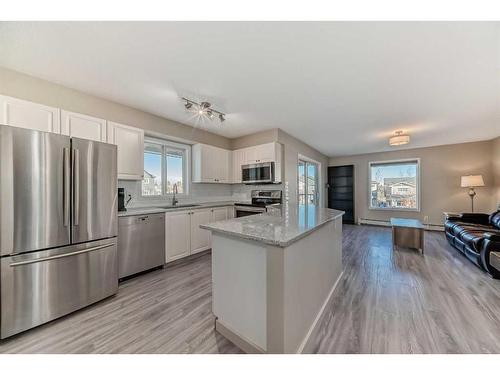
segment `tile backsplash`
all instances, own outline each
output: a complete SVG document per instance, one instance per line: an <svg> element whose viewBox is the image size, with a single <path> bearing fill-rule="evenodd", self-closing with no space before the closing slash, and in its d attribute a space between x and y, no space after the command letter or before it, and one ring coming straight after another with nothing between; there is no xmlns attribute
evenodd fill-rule
<svg viewBox="0 0 500 375"><path fill-rule="evenodd" d="M179 203L194 203L216 201L250 201L251 190L257 189L266 190L283 190L283 184L269 185L263 185L223 184L218 184L190 183L189 196L178 196ZM130 193L132 198L127 207L138 207L151 206L157 204L169 204L172 199L164 197L160 198L146 197L142 197L141 192L141 181L118 180L118 187L125 188L126 201Z"/></svg>

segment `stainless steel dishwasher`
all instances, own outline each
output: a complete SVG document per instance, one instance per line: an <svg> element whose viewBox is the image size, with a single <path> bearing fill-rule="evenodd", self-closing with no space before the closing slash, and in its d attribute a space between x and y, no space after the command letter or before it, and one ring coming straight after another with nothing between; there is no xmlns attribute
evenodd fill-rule
<svg viewBox="0 0 500 375"><path fill-rule="evenodd" d="M153 214L119 217L118 230L118 252L119 274L120 279L151 269L165 265L165 217L164 213Z"/></svg>

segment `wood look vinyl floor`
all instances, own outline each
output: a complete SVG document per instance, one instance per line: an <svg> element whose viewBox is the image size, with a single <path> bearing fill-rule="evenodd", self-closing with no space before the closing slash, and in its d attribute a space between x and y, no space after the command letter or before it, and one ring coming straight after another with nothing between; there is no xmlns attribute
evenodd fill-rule
<svg viewBox="0 0 500 375"><path fill-rule="evenodd" d="M345 226L343 242L344 274L322 321L318 335L313 338L316 353L500 353L500 280L493 280L445 242L444 233L426 232L424 257L418 251L401 249L392 252L390 229L370 226ZM213 329L214 318L211 312L211 276L210 255L206 254L192 260L146 274L122 283L118 295L63 318L0 342L0 353L240 353L237 348Z"/></svg>

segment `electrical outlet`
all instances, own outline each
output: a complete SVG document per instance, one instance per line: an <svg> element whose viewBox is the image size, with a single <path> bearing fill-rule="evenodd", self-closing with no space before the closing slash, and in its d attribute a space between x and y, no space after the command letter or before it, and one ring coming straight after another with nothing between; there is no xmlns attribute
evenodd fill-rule
<svg viewBox="0 0 500 375"><path fill-rule="evenodd" d="M427 224L429 220L429 216L424 216L424 223L426 223Z"/></svg>

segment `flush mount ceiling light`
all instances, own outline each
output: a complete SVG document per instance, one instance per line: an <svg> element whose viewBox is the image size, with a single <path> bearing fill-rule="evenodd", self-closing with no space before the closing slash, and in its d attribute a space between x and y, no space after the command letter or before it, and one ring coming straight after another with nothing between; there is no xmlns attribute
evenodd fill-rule
<svg viewBox="0 0 500 375"><path fill-rule="evenodd" d="M200 103L190 99L184 97L181 99L185 101L185 109L191 112L195 112L199 116L213 120L217 114L220 122L225 121L225 114L212 108L211 107L211 103L205 101Z"/></svg>
<svg viewBox="0 0 500 375"><path fill-rule="evenodd" d="M396 146L408 144L410 141L410 136L408 135L403 134L403 131L396 131L394 136L390 137L389 140L389 144L392 146Z"/></svg>

